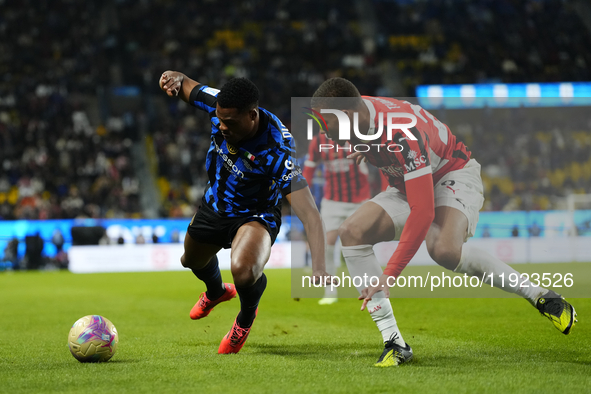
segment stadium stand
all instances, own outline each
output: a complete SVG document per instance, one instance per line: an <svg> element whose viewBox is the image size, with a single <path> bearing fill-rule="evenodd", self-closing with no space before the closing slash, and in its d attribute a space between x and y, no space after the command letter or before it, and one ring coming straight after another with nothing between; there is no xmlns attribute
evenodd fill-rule
<svg viewBox="0 0 591 394"><path fill-rule="evenodd" d="M109 83L109 64L116 58L109 45L109 39L101 27L102 18L96 18L103 10L102 2L95 1L76 3L60 1L48 3L6 1L1 4L0 30L3 37L0 43L0 153L2 168L0 179L0 218L5 219L41 219L87 217L121 217L138 215L140 208L137 194L138 186L129 152L134 125L133 119L109 118L103 127L98 121L91 125L88 113L96 109L88 107L86 96L96 94L98 88Z"/></svg>
<svg viewBox="0 0 591 394"><path fill-rule="evenodd" d="M571 5L560 0L526 1L495 0L423 1L369 1L375 17L375 37L368 38L358 1L246 1L222 10L213 2L148 1L86 2L55 1L41 2L4 0L0 5L0 153L2 169L0 176L0 215L1 219L96 217L136 217L141 215L138 169L130 150L137 137L138 114L105 109L104 91L117 86L137 86L149 124L146 142L160 196L159 217L189 217L195 209L205 184L204 160L208 142L208 119L186 105L162 97L155 82L165 69L180 70L204 83L219 86L232 77L247 76L261 88L261 102L289 125L290 97L309 96L322 80L339 75L351 80L368 95L402 94L413 97L416 84L443 83L582 81L591 79L590 35ZM485 127L458 122L451 124L482 162L488 210L556 208L555 199L571 191L591 193L589 124L520 127L520 138L506 150L489 148L515 135L514 125L487 123ZM394 65L402 90L394 93L383 66ZM300 152L305 152L305 141L298 141Z"/></svg>
<svg viewBox="0 0 591 394"><path fill-rule="evenodd" d="M409 2L373 0L379 24L377 43L380 55L392 61L399 71L406 91L398 93L413 97L415 86L422 84L459 84L463 83L585 81L591 80L591 55L587 49L591 44L591 36L577 13L574 2L567 2L560 0L530 0L526 1L496 0L421 1Z"/></svg>

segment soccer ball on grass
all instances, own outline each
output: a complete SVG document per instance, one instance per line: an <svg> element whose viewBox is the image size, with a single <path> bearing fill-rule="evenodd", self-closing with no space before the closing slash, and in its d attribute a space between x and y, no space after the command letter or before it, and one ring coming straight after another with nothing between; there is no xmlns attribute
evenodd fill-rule
<svg viewBox="0 0 591 394"><path fill-rule="evenodd" d="M70 330L68 338L68 345L71 353L79 362L102 362L107 361L115 354L118 342L118 332L114 325L107 319L99 315L89 315L79 319L75 322Z"/></svg>

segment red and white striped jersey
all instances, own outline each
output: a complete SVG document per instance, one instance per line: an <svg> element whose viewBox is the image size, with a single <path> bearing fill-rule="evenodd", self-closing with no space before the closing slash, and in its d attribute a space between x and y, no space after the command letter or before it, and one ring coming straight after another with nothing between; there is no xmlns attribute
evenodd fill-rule
<svg viewBox="0 0 591 394"><path fill-rule="evenodd" d="M370 199L370 190L368 178L368 170L367 166L364 162L358 167L353 160L345 158L351 153L349 151L332 149L319 151L320 144L331 144L331 140L328 139L325 134L320 134L315 136L310 142L308 152L308 157L304 165L304 176L311 185L314 170L319 163L323 163L324 167L324 198L334 201L358 203Z"/></svg>
<svg viewBox="0 0 591 394"><path fill-rule="evenodd" d="M443 176L451 171L461 169L469 161L471 153L462 142L458 142L447 126L421 107L408 102L391 98L361 96L370 111L370 128L367 134L374 134L379 125L381 113L383 130L380 139L372 143L383 144L379 151L373 147L365 155L369 163L377 167L388 177L390 185L405 193L405 181L419 177L431 171L433 178L433 184L437 183ZM408 130L418 139L412 140L401 130L393 130L392 140L388 141L386 129L387 121L387 114L393 112L413 114L417 119L417 125ZM410 118L401 117L393 119L392 124L410 124ZM388 151L386 147L396 143L399 147L392 147L393 152Z"/></svg>

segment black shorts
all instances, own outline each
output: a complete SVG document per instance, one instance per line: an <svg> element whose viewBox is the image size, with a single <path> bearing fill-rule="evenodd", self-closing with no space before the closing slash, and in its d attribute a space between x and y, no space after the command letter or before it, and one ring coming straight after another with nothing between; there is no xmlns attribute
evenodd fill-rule
<svg viewBox="0 0 591 394"><path fill-rule="evenodd" d="M267 211L260 214L243 217L225 217L216 212L202 200L201 206L189 225L187 231L191 238L199 242L217 245L226 249L230 248L233 240L239 228L246 223L253 221L257 221L264 224L271 238L272 244L275 242L281 225L281 203Z"/></svg>

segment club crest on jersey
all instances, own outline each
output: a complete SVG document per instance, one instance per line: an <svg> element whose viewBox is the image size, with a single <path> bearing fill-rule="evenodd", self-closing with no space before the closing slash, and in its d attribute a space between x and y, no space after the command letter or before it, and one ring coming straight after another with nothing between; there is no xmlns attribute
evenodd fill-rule
<svg viewBox="0 0 591 394"><path fill-rule="evenodd" d="M238 149L232 145L228 143L226 145L229 153L233 155L237 153L238 153Z"/></svg>

